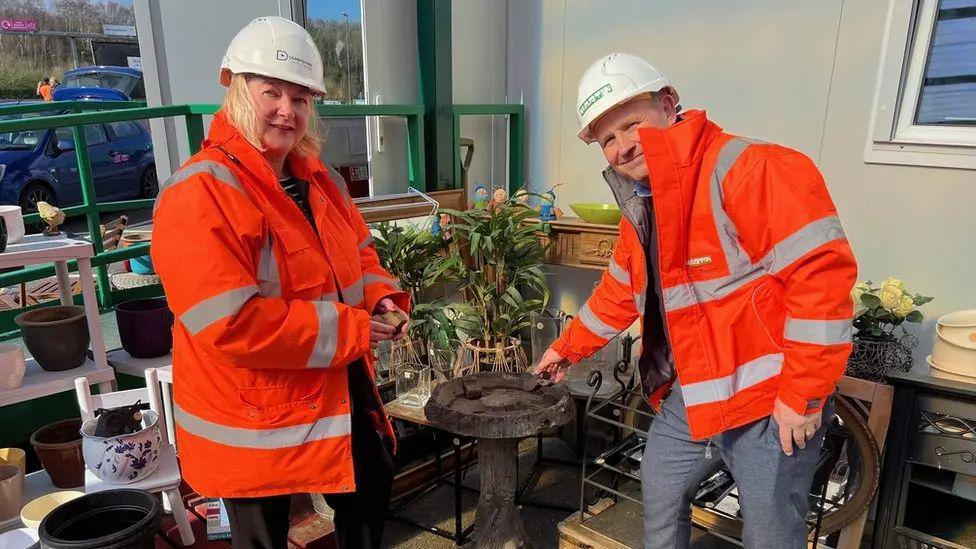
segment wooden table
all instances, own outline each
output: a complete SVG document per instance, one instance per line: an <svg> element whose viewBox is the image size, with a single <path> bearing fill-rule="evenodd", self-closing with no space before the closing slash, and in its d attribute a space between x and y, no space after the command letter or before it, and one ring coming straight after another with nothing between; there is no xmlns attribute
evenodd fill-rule
<svg viewBox="0 0 976 549"><path fill-rule="evenodd" d="M599 270L606 269L619 237L619 226L589 223L575 217L564 216L554 221L543 222L536 218L529 219L525 223L532 224L544 223L548 228L548 233L539 233L544 242L551 243L547 253L546 262L550 264Z"/></svg>

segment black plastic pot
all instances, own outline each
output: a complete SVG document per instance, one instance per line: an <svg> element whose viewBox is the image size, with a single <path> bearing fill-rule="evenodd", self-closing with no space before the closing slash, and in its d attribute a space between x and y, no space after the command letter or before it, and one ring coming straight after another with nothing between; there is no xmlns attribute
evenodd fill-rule
<svg viewBox="0 0 976 549"><path fill-rule="evenodd" d="M155 545L155 535L161 526L162 505L155 495L141 490L119 489L88 494L57 507L43 519L38 530L42 548L53 549L153 549Z"/></svg>
<svg viewBox="0 0 976 549"><path fill-rule="evenodd" d="M48 371L60 371L78 367L84 364L90 340L89 332L84 308L79 306L49 306L28 311L14 317L15 323L20 326L25 344L33 357L41 368Z"/></svg>
<svg viewBox="0 0 976 549"><path fill-rule="evenodd" d="M122 347L132 356L136 358L151 358L161 356L170 352L172 345L172 329L174 322L174 315L169 309L165 298L153 298L128 301L119 304L116 308L116 316Z"/></svg>

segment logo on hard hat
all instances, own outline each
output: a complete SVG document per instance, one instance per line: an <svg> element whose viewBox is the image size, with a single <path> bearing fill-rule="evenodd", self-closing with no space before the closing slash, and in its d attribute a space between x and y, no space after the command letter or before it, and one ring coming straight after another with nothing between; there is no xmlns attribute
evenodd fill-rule
<svg viewBox="0 0 976 549"><path fill-rule="evenodd" d="M287 51L278 49L276 53L277 60L282 61L288 61L300 66L303 69L307 71L312 71L312 64L308 61L304 59L291 55Z"/></svg>
<svg viewBox="0 0 976 549"><path fill-rule="evenodd" d="M582 117L587 110L594 104L601 99L607 94L613 91L612 87L609 83L605 84L590 95L579 107L579 116Z"/></svg>

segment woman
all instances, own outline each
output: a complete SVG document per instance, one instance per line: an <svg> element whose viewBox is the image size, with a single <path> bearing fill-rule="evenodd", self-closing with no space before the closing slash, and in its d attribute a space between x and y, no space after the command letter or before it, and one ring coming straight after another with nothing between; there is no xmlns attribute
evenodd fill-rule
<svg viewBox="0 0 976 549"><path fill-rule="evenodd" d="M398 330L371 317L391 311L406 311L410 300L380 266L369 232L339 176L321 163L313 97L324 93L322 63L310 35L297 24L275 16L253 20L231 42L221 68L220 82L229 89L201 149L164 185L155 205L152 257L177 320L174 327L175 419L183 476L200 495L225 498L235 547L286 548L290 493L322 492L334 510L339 547L379 547L392 481L393 434L373 382L371 344L404 336L406 325Z"/></svg>

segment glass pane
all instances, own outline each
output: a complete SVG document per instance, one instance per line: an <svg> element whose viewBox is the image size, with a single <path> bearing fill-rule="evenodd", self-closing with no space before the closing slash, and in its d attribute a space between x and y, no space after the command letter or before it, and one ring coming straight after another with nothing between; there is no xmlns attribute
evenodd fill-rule
<svg viewBox="0 0 976 549"><path fill-rule="evenodd" d="M976 125L976 0L941 0L927 62L916 118L916 124L933 125Z"/></svg>
<svg viewBox="0 0 976 549"><path fill-rule="evenodd" d="M318 47L323 61L326 92L325 103L365 103L362 25L362 10L359 0L309 0L307 4L307 29Z"/></svg>

